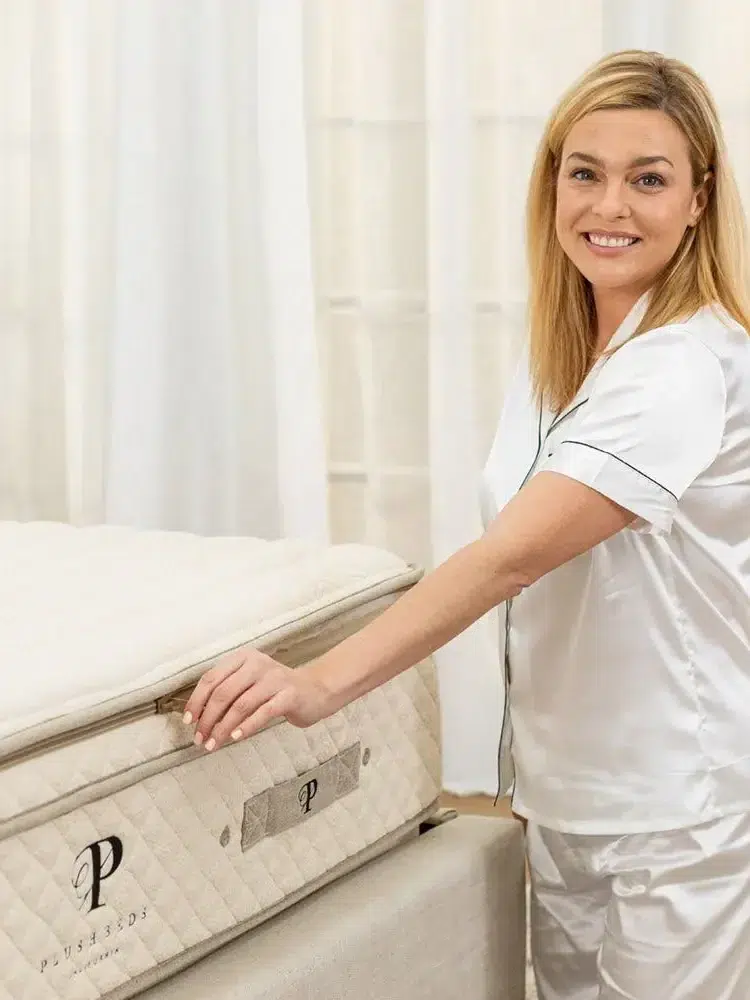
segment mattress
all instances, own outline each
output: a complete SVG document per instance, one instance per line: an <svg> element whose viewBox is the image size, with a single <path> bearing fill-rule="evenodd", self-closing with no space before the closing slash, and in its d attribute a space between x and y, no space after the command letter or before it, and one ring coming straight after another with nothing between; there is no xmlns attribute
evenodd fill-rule
<svg viewBox="0 0 750 1000"><path fill-rule="evenodd" d="M176 532L0 522L0 652L3 686L0 708L0 950L1 1000L125 1000L404 841L434 812L441 785L439 701L434 663L428 659L306 730L279 720L253 737L210 754L192 744L193 731L181 721L186 698L200 676L230 650L257 647L293 667L312 659L377 615L420 578L420 571L388 552L361 545L322 546L295 540L204 538Z"/></svg>
<svg viewBox="0 0 750 1000"><path fill-rule="evenodd" d="M524 1000L524 858L522 829L516 821L463 815L399 847L330 886L143 995L143 1000L267 1000L454 1000Z"/></svg>

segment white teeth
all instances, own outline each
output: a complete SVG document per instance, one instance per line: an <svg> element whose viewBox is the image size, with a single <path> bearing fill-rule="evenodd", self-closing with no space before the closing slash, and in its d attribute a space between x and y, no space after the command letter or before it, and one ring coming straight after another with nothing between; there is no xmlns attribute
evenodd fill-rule
<svg viewBox="0 0 750 1000"><path fill-rule="evenodd" d="M635 243L638 238L624 237L608 237L590 233L588 236L589 241L595 245L606 247L626 247Z"/></svg>

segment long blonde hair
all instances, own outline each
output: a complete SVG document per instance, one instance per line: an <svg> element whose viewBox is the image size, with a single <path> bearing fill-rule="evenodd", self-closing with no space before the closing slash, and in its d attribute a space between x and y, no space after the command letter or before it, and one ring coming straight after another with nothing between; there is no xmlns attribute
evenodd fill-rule
<svg viewBox="0 0 750 1000"><path fill-rule="evenodd" d="M689 317L702 306L718 302L750 333L745 222L736 182L727 158L721 127L714 102L703 80L687 65L658 53L630 50L609 55L592 66L562 98L546 126L533 167L527 205L527 248L530 277L528 313L532 382L537 396L558 412L574 397L594 360L595 314L591 286L560 247L555 231L556 181L564 140L575 123L590 112L601 109L655 109L666 113L679 127L688 140L694 185L699 187L707 171L712 174L706 207L696 227L689 227L674 256L651 290L647 309L634 335Z"/></svg>

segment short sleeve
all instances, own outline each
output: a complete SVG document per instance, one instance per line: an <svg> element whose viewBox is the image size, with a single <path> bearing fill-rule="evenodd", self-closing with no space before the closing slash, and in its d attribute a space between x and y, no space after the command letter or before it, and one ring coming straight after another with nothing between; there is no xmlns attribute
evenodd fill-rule
<svg viewBox="0 0 750 1000"><path fill-rule="evenodd" d="M619 349L603 366L587 403L576 420L570 422L550 458L538 470L558 472L586 484L644 520L654 531L669 531L677 505L687 489L715 459L721 446L725 426L726 386L721 364L712 351L689 331L679 326L669 326L638 336Z"/></svg>

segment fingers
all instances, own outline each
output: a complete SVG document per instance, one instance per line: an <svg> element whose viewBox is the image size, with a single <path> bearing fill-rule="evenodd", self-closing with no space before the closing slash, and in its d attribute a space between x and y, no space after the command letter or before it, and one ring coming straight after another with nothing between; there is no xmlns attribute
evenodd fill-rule
<svg viewBox="0 0 750 1000"><path fill-rule="evenodd" d="M200 719L213 692L225 680L242 667L245 661L245 654L234 654L220 662L205 673L197 684L186 704L183 720L187 726Z"/></svg>
<svg viewBox="0 0 750 1000"><path fill-rule="evenodd" d="M251 649L209 670L199 682L187 703L184 721L188 724L196 722L195 743L213 751L232 738L236 741L258 731L276 718L284 715L285 707L293 702L295 695L291 670L256 650Z"/></svg>
<svg viewBox="0 0 750 1000"><path fill-rule="evenodd" d="M278 679L272 678L256 684L235 702L212 731L205 745L207 750L211 751L219 748L229 741L235 742L253 735L261 730L278 718L284 717L295 693L287 686L279 687Z"/></svg>
<svg viewBox="0 0 750 1000"><path fill-rule="evenodd" d="M212 685L212 689L203 709L196 722L195 742L199 745L209 740L214 729L238 700L243 697L247 698L250 691L258 678L257 664L246 662L230 674Z"/></svg>

